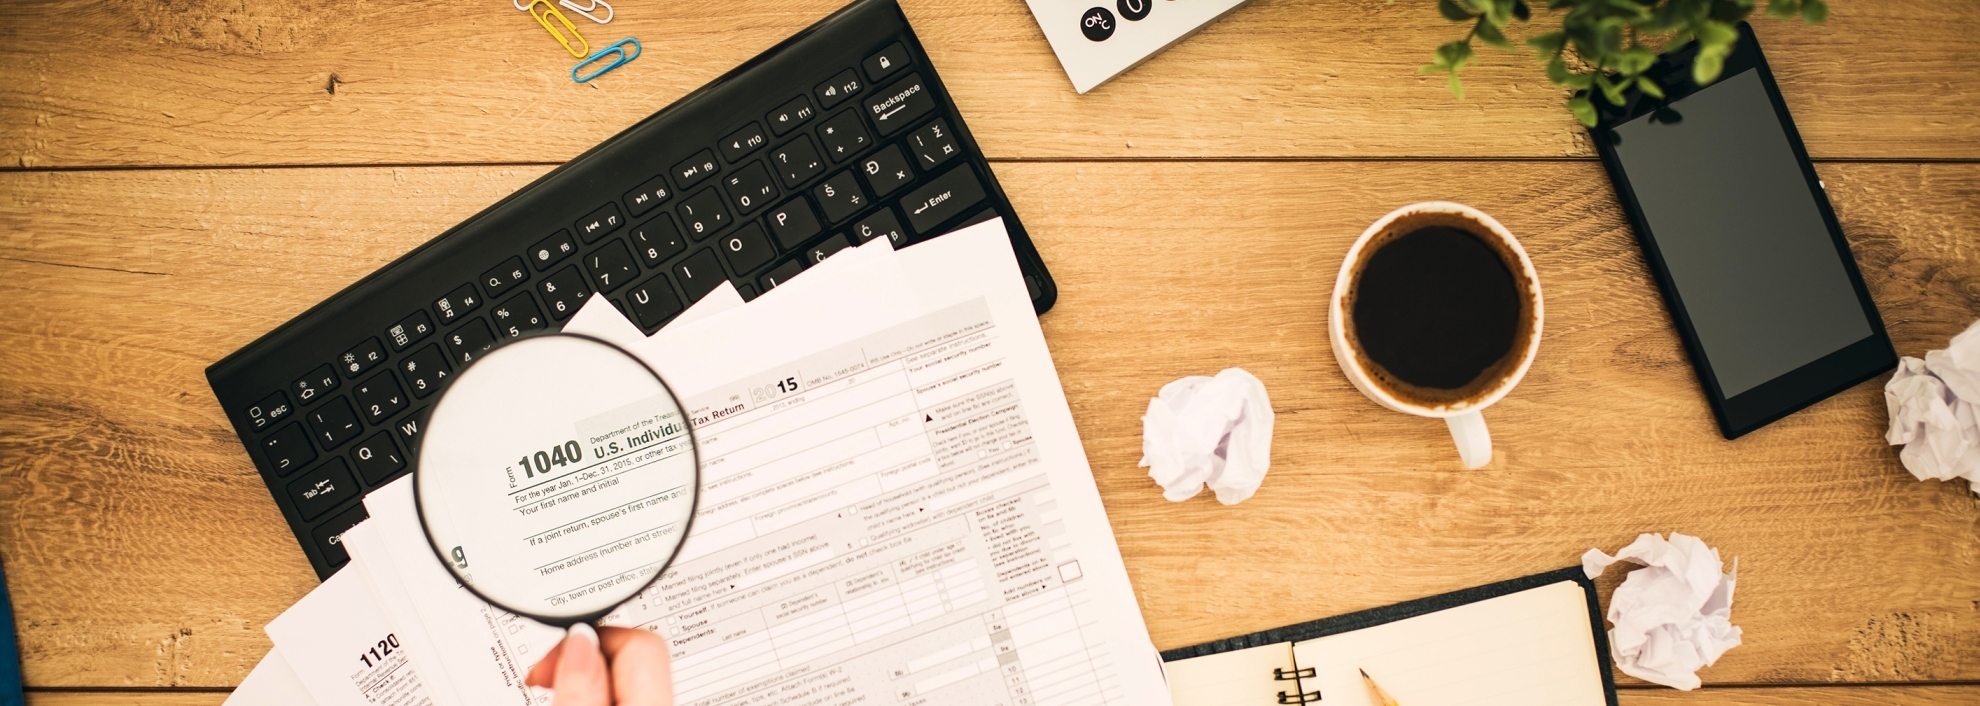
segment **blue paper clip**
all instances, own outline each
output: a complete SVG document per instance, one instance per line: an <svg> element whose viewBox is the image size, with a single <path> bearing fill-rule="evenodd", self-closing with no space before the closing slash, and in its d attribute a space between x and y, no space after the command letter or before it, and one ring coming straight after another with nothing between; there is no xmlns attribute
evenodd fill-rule
<svg viewBox="0 0 1980 706"><path fill-rule="evenodd" d="M591 55L572 68L571 76L577 83L585 83L638 57L641 52L641 46L635 38L628 37ZM619 55L617 59L593 72L580 76L579 70L596 63L607 55L615 52ZM623 47L631 43L632 51L628 54Z"/></svg>

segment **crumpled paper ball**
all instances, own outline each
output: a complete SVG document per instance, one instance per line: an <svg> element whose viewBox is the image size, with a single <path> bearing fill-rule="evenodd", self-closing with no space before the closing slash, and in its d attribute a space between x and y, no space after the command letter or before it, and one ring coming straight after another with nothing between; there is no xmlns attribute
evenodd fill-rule
<svg viewBox="0 0 1980 706"><path fill-rule="evenodd" d="M1150 468L1149 476L1164 488L1164 498L1178 503L1197 495L1207 484L1222 504L1233 505L1254 495L1268 469L1274 416L1262 382L1243 369L1229 367L1214 377L1187 376L1164 386L1150 403L1144 418L1144 455L1138 465Z"/></svg>
<svg viewBox="0 0 1980 706"><path fill-rule="evenodd" d="M1906 468L1921 480L1934 479L1944 481L1965 478L1975 493L1980 493L1980 408L1975 405L1980 402L1980 321L1953 338L1947 349L1928 352L1923 360L1904 356L1895 375L1884 388L1891 424L1885 439L1892 445L1904 445L1899 457Z"/></svg>
<svg viewBox="0 0 1980 706"><path fill-rule="evenodd" d="M1625 674L1686 691L1701 686L1696 670L1714 663L1724 652L1741 643L1742 630L1730 623L1730 607L1736 582L1737 560L1732 573L1721 574L1724 565L1717 552L1696 537L1673 532L1668 541L1655 534L1643 534L1612 557L1593 547L1582 556L1584 572L1592 579L1601 575L1608 566L1622 560L1645 566L1630 573L1612 595L1607 620L1615 626L1609 631L1613 660Z"/></svg>

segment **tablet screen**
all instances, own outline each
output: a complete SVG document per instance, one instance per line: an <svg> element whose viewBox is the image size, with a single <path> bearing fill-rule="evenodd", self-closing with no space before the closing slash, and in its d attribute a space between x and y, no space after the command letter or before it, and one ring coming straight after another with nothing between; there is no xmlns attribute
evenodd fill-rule
<svg viewBox="0 0 1980 706"><path fill-rule="evenodd" d="M1614 148L1673 282L1680 308L1688 315L1723 395L1728 399L1873 335L1873 330L1764 87L1757 69L1748 69L1671 104L1681 118L1672 124L1647 114L1613 129L1621 140Z"/></svg>

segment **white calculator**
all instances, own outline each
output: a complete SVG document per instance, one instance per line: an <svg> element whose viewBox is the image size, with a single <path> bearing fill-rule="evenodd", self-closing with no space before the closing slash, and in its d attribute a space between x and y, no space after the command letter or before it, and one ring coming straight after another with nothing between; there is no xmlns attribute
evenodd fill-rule
<svg viewBox="0 0 1980 706"><path fill-rule="evenodd" d="M1248 0L1026 0L1077 92L1082 94L1151 57L1239 7Z"/></svg>

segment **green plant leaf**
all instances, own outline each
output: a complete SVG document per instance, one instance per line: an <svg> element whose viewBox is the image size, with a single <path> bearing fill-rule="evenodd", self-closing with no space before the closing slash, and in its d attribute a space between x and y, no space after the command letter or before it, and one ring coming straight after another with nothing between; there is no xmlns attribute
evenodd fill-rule
<svg viewBox="0 0 1980 706"><path fill-rule="evenodd" d="M1592 103L1586 96L1578 96L1567 101L1566 106L1575 117L1586 127L1594 127L1597 122L1597 113Z"/></svg>
<svg viewBox="0 0 1980 706"><path fill-rule="evenodd" d="M1460 6L1453 0L1439 0L1438 5L1439 12L1445 19L1455 22L1462 22L1471 20L1474 16L1471 12Z"/></svg>
<svg viewBox="0 0 1980 706"><path fill-rule="evenodd" d="M1513 16L1523 22L1530 20L1531 14L1531 10L1524 0L1516 0L1513 7ZM1814 0L1816 3L1820 0Z"/></svg>
<svg viewBox="0 0 1980 706"><path fill-rule="evenodd" d="M1657 99L1663 99L1665 94L1660 86L1647 76L1638 76L1635 83L1638 89L1644 94Z"/></svg>
<svg viewBox="0 0 1980 706"><path fill-rule="evenodd" d="M1709 84L1717 79L1723 69L1723 55L1701 52L1694 61L1693 70L1693 81L1701 86Z"/></svg>
<svg viewBox="0 0 1980 706"><path fill-rule="evenodd" d="M1818 24L1823 22L1827 19L1829 8L1824 0L1806 0L1803 7L1802 16L1805 22L1811 24Z"/></svg>
<svg viewBox="0 0 1980 706"><path fill-rule="evenodd" d="M1487 17L1480 17L1474 29L1477 38L1489 45L1504 49L1512 49L1513 45L1507 39L1498 27L1494 26Z"/></svg>

